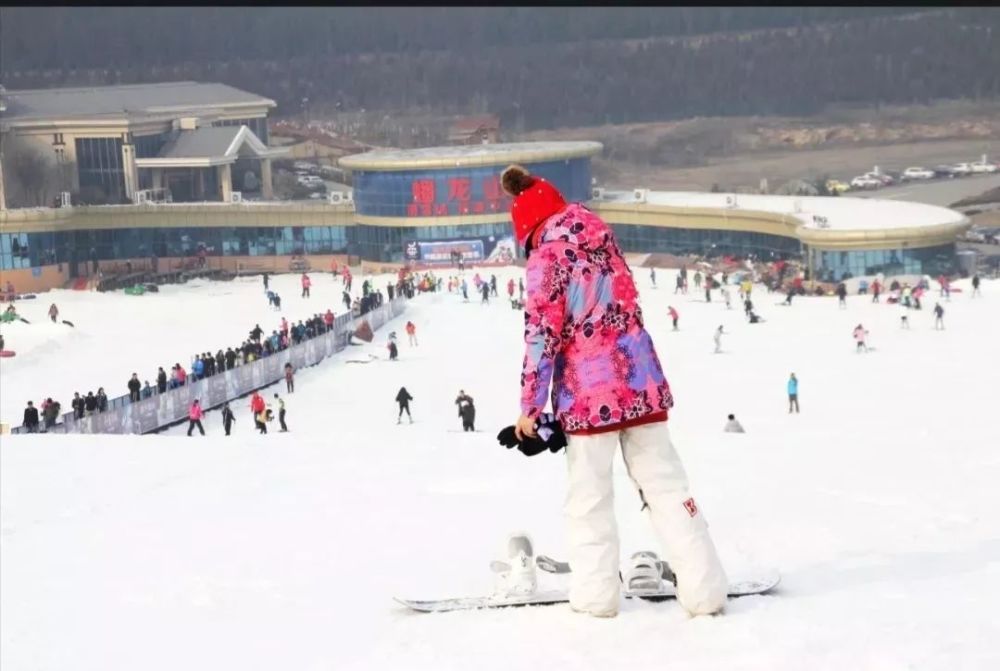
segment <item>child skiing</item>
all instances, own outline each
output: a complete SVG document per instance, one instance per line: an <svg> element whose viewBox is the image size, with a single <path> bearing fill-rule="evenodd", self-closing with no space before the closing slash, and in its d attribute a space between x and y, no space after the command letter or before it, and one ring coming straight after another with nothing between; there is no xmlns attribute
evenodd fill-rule
<svg viewBox="0 0 1000 671"><path fill-rule="evenodd" d="M868 353L868 348L865 341L868 331L864 329L862 325L860 324L853 330L853 336L856 341L856 353L860 353L862 350Z"/></svg>
<svg viewBox="0 0 1000 671"><path fill-rule="evenodd" d="M399 414L397 420L397 424L400 424L403 412L405 411L408 417L409 423L413 423L412 415L411 415L409 407L409 401L413 400L413 398L407 391L405 387L401 387L396 397L396 401L399 406Z"/></svg>
<svg viewBox="0 0 1000 671"><path fill-rule="evenodd" d="M567 204L555 187L518 166L510 166L500 177L504 190L514 198L511 210L516 240L526 253L527 296L525 316L526 351L522 374L521 414L514 426L518 439L535 436L534 421L545 410L551 381L553 410L567 435L569 490L565 505L572 568L569 601L573 610L601 617L616 617L620 606L619 548L613 502L612 463L620 442L623 456L663 547L665 557L677 577L678 601L691 615L718 613L726 603L727 580L704 520L688 490L687 478L671 442L666 420L673 399L637 303L637 289L611 228L582 204Z"/></svg>

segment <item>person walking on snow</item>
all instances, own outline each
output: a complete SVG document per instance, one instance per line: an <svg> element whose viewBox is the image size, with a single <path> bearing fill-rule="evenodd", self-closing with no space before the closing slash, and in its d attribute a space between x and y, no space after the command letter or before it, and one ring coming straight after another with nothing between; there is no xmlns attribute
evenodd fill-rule
<svg viewBox="0 0 1000 671"><path fill-rule="evenodd" d="M515 289L515 285L512 278L508 280L507 287L507 291L509 299L513 300L513 296Z"/></svg>
<svg viewBox="0 0 1000 671"><path fill-rule="evenodd" d="M519 301L523 301L525 288L524 286L523 279L519 278L518 282L519 294Z"/></svg>
<svg viewBox="0 0 1000 671"><path fill-rule="evenodd" d="M725 333L721 324L716 330L714 334L713 339L715 347L714 353L721 353L721 339L723 334Z"/></svg>
<svg viewBox="0 0 1000 671"><path fill-rule="evenodd" d="M694 285L696 289L701 288L702 280L702 276L700 271L696 271L693 276Z"/></svg>
<svg viewBox="0 0 1000 671"><path fill-rule="evenodd" d="M938 303L936 303L934 308L935 320L935 330L943 330L944 328L943 318L944 310L942 306Z"/></svg>
<svg viewBox="0 0 1000 671"><path fill-rule="evenodd" d="M672 330L677 331L678 329L678 324L679 316L677 310L672 306L668 306L668 313L672 321Z"/></svg>
<svg viewBox="0 0 1000 671"><path fill-rule="evenodd" d="M791 373L790 377L787 383L787 391L789 403L789 414L793 413L793 406L794 408L794 412L799 413L798 392L798 380L795 374Z"/></svg>
<svg viewBox="0 0 1000 671"><path fill-rule="evenodd" d="M837 285L836 291L838 298L838 306L842 309L846 309L847 305L846 301L847 291L845 283L842 282Z"/></svg>
<svg viewBox="0 0 1000 671"><path fill-rule="evenodd" d="M417 346L417 339L415 334L416 328L412 321L407 321L405 328L406 332L408 336L408 341L410 346Z"/></svg>
<svg viewBox="0 0 1000 671"><path fill-rule="evenodd" d="M611 227L581 203L567 204L555 186L517 166L510 166L501 175L502 188L514 198L511 211L516 239L526 254L525 356L522 368L521 415L514 424L517 438L535 437L534 423L548 403L550 383L553 411L567 436L568 490L564 508L569 532L569 562L572 567L569 601L572 610L600 617L615 617L620 605L619 544L614 512L612 465L619 443L630 476L637 487L662 546L663 555L676 576L678 602L691 615L721 612L726 602L728 583L705 521L688 488L687 476L672 444L666 420L674 401L637 303L638 292Z"/></svg>
<svg viewBox="0 0 1000 671"><path fill-rule="evenodd" d="M409 407L409 401L413 400L413 398L407 391L405 387L401 387L395 399L399 407L399 414L397 420L397 424L400 424L403 412L405 411L408 417L409 423L413 423L412 415L411 415Z"/></svg>
<svg viewBox="0 0 1000 671"><path fill-rule="evenodd" d="M651 283L653 288L656 288L656 276L655 267L651 267L650 270L650 275Z"/></svg>
<svg viewBox="0 0 1000 671"><path fill-rule="evenodd" d="M278 415L279 423L281 427L280 432L287 432L288 430L285 420L286 412L284 400L280 398L279 394L275 392L274 397L278 405Z"/></svg>
<svg viewBox="0 0 1000 671"><path fill-rule="evenodd" d="M731 309L731 294L729 290L724 284L721 289L721 293L725 302L725 305L727 310Z"/></svg>
<svg viewBox="0 0 1000 671"><path fill-rule="evenodd" d="M55 303L52 303L49 309L48 315L53 323L57 322L59 311Z"/></svg>
<svg viewBox="0 0 1000 671"><path fill-rule="evenodd" d="M29 400L23 414L23 420L22 425L27 433L38 433L40 423L38 409L34 406L32 401Z"/></svg>
<svg viewBox="0 0 1000 671"><path fill-rule="evenodd" d="M856 341L856 352L859 353L863 350L868 353L868 348L865 341L868 331L864 329L862 325L860 324L853 330L853 336Z"/></svg>
<svg viewBox="0 0 1000 671"><path fill-rule="evenodd" d="M971 297L981 296L980 285L980 278L978 274L975 274L972 279L972 285L973 289Z"/></svg>
<svg viewBox="0 0 1000 671"><path fill-rule="evenodd" d="M872 303L879 303L879 297L882 289L882 285L877 278L871 284L872 299Z"/></svg>
<svg viewBox="0 0 1000 671"><path fill-rule="evenodd" d="M310 297L311 280L307 274L303 273L301 278L301 282L302 292L301 297Z"/></svg>
<svg viewBox="0 0 1000 671"><path fill-rule="evenodd" d="M232 425L235 421L235 416L230 407L229 403L227 401L222 408L222 420L226 436L230 435Z"/></svg>
<svg viewBox="0 0 1000 671"><path fill-rule="evenodd" d="M193 429L197 426L202 436L204 436L205 432L200 419L203 417L203 412L198 399L195 399L189 409L189 427L187 433L188 437L192 436Z"/></svg>
<svg viewBox="0 0 1000 671"><path fill-rule="evenodd" d="M468 300L468 286L467 282L463 277L461 284L461 289L464 301L467 302Z"/></svg>
<svg viewBox="0 0 1000 671"><path fill-rule="evenodd" d="M474 425L475 417L475 408L473 398L465 393L464 390L460 390L459 396L456 399L455 403L458 407L458 416L462 419L463 431L475 431Z"/></svg>
<svg viewBox="0 0 1000 671"><path fill-rule="evenodd" d="M284 366L284 376L286 383L286 393L294 393L294 367L289 361Z"/></svg>
<svg viewBox="0 0 1000 671"><path fill-rule="evenodd" d="M491 275L490 282L490 295L498 297L497 288L497 280L495 275Z"/></svg>
<svg viewBox="0 0 1000 671"><path fill-rule="evenodd" d="M728 420L724 427L724 432L741 433L745 433L745 430L733 414L728 414Z"/></svg>

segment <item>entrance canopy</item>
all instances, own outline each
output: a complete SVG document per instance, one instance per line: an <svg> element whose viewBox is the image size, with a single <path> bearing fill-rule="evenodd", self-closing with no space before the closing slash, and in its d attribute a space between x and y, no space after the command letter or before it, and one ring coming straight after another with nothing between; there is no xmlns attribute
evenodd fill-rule
<svg viewBox="0 0 1000 671"><path fill-rule="evenodd" d="M272 159L286 155L288 150L281 148L269 148L246 126L205 127L181 131L163 147L156 157L135 158L136 168L146 168L209 167L233 164L240 158Z"/></svg>

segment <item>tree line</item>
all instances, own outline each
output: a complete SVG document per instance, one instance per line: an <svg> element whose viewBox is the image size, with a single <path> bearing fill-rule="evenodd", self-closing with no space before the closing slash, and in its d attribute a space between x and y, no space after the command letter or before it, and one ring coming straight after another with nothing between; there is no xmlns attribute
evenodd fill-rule
<svg viewBox="0 0 1000 671"><path fill-rule="evenodd" d="M946 98L991 99L1000 96L1000 12L987 7L905 13L901 8L713 8L680 9L540 8L286 9L117 8L112 10L58 8L3 10L3 82L10 88L191 79L223 82L276 99L279 116L304 114L304 97L314 117L323 111L452 114L497 112L508 131L730 115L810 115L835 102L866 105L923 103ZM34 40L22 30L9 39L26 15L50 17L59 39ZM102 18L122 32L119 40L95 40L86 34ZM61 22L80 10L90 17L72 30ZM215 19L194 27L189 19L202 11ZM92 69L66 69L69 62ZM303 17L313 17L314 26L304 26ZM199 39L209 29L215 41ZM496 21L487 31L484 16Z"/></svg>

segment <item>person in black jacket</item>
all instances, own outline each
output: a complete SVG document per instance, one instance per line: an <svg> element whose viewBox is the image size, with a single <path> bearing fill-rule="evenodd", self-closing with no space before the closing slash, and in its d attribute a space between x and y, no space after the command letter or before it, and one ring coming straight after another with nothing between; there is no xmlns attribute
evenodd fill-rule
<svg viewBox="0 0 1000 671"><path fill-rule="evenodd" d="M108 407L108 398L105 392L102 387L100 387L96 396L98 412L103 412L107 411Z"/></svg>
<svg viewBox="0 0 1000 671"><path fill-rule="evenodd" d="M80 396L79 392L75 392L74 397L71 402L71 407L73 411L75 419L80 419L84 416L85 408L85 399Z"/></svg>
<svg viewBox="0 0 1000 671"><path fill-rule="evenodd" d="M27 406L24 411L23 420L23 426L29 434L38 432L39 424L39 416L37 408L35 408L32 401L28 401Z"/></svg>
<svg viewBox="0 0 1000 671"><path fill-rule="evenodd" d="M159 367L156 380L157 380L157 387L158 393L164 393L167 388L167 375L164 370L163 367Z"/></svg>
<svg viewBox="0 0 1000 671"><path fill-rule="evenodd" d="M397 424L401 424L401 418L404 411L406 412L410 423L413 423L412 416L409 409L409 401L413 400L413 398L407 391L405 387L401 387L396 397L396 401L399 406L399 415L397 419Z"/></svg>
<svg viewBox="0 0 1000 671"><path fill-rule="evenodd" d="M138 378L137 373L133 373L131 378L128 382L127 385L130 397L130 402L138 402L140 399L140 394L142 386L141 382Z"/></svg>
<svg viewBox="0 0 1000 671"><path fill-rule="evenodd" d="M475 417L475 408L473 398L460 389L460 393L455 402L459 409L458 413L463 425L463 431L475 431L474 425Z"/></svg>
<svg viewBox="0 0 1000 671"><path fill-rule="evenodd" d="M226 436L230 436L231 427L235 420L235 416L230 407L229 403L227 401L222 408L222 419Z"/></svg>
<svg viewBox="0 0 1000 671"><path fill-rule="evenodd" d="M86 396L84 400L85 408L87 415L91 415L97 411L98 406L98 402L92 391L89 391Z"/></svg>
<svg viewBox="0 0 1000 671"><path fill-rule="evenodd" d="M225 353L225 366L226 370L231 370L235 368L236 364L237 354L230 346Z"/></svg>

